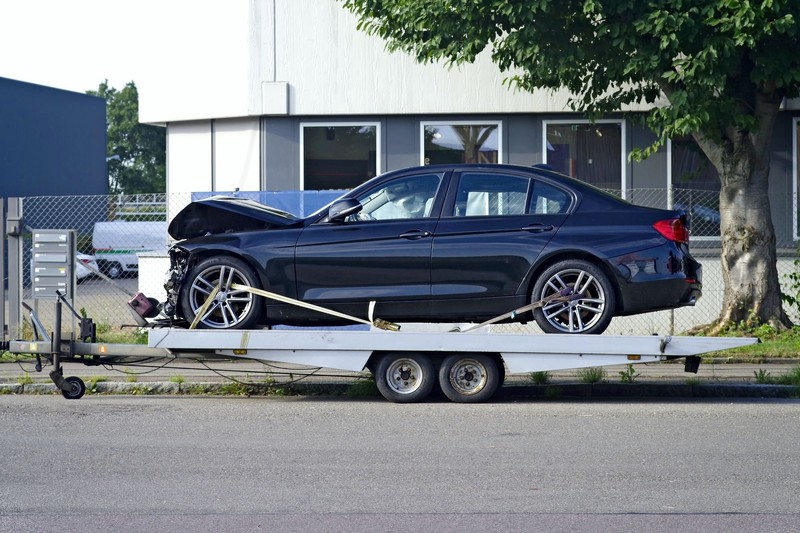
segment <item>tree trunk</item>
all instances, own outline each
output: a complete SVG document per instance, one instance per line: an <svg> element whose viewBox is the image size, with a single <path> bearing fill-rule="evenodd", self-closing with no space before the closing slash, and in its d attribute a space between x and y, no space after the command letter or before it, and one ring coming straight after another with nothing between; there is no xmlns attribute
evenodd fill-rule
<svg viewBox="0 0 800 533"><path fill-rule="evenodd" d="M754 143L750 133L738 132L722 145L718 160L721 183L720 197L722 264L722 270L724 282L724 294L721 314L712 331L716 332L732 324L744 323L750 326L767 323L779 330L792 326L782 307L777 267L776 240L768 195L769 157L769 143Z"/></svg>

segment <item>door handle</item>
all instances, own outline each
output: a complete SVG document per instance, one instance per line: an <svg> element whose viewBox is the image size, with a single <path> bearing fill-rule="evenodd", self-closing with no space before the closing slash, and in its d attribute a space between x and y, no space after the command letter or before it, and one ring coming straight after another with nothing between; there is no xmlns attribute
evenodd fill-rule
<svg viewBox="0 0 800 533"><path fill-rule="evenodd" d="M546 224L536 223L522 228L523 231L534 233L540 233L553 230L554 226Z"/></svg>
<svg viewBox="0 0 800 533"><path fill-rule="evenodd" d="M431 236L431 232L427 231L419 230L413 230L400 234L400 238L411 240L416 240L427 237Z"/></svg>

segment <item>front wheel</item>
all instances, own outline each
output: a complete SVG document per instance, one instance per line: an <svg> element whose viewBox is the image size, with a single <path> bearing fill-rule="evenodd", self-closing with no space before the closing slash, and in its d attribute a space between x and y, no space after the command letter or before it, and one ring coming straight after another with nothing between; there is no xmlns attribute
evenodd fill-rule
<svg viewBox="0 0 800 533"><path fill-rule="evenodd" d="M181 303L184 316L189 322L194 322L198 314L197 327L209 329L250 329L259 322L262 312L261 298L247 291L233 288L233 284L259 288L258 278L252 268L241 259L225 255L211 257L201 261L191 269L181 290Z"/></svg>
<svg viewBox="0 0 800 533"><path fill-rule="evenodd" d="M436 372L432 361L427 355L419 353L409 353L407 354L386 354L381 357L375 367L375 376L376 384L381 394L388 400L398 403L411 403L423 400L432 392L436 382Z"/></svg>
<svg viewBox="0 0 800 533"><path fill-rule="evenodd" d="M533 311L535 321L545 333L567 333L600 334L607 328L614 314L615 306L614 289L607 275L598 267L592 263L584 260L565 260L548 267L537 280L532 291L532 301L536 301L555 298ZM566 289L572 289L572 295L567 297L557 297Z"/></svg>

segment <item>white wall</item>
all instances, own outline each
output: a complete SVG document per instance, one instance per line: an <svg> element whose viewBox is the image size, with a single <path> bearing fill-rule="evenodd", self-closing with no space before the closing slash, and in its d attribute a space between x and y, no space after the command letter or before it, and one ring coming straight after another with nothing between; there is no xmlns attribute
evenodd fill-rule
<svg viewBox="0 0 800 533"><path fill-rule="evenodd" d="M386 52L384 41L357 31L355 17L336 0L229 0L214 8L207 7L187 14L186 25L171 30L164 44L164 60L174 67L163 79L143 81L140 85L140 120L148 124L213 118L292 114L297 115L441 113L545 112L565 110L566 92L538 92L534 94L512 91L501 83L508 76L500 72L486 52L475 63L450 70L442 64L421 65L405 54Z"/></svg>
<svg viewBox="0 0 800 533"><path fill-rule="evenodd" d="M191 192L212 190L212 152L211 121L195 121L170 124L167 129L167 168L166 175L168 199L167 212L168 222L191 201Z"/></svg>
<svg viewBox="0 0 800 533"><path fill-rule="evenodd" d="M192 192L223 191L232 191L238 188L244 191L260 190L260 129L258 117L170 123L167 129L167 190L170 200L169 210L170 218L190 201Z"/></svg>
<svg viewBox="0 0 800 533"><path fill-rule="evenodd" d="M455 113L530 111L534 109L559 112L565 109L564 94L550 95L546 93L531 94L511 91L501 83L506 76L492 63L489 54L485 53L474 63L450 70L441 64L420 65L410 56L400 53L387 53L384 42L357 30L355 17L334 0L278 0L276 6L276 79L289 81L290 92L289 101L290 115L360 114Z"/></svg>
<svg viewBox="0 0 800 533"><path fill-rule="evenodd" d="M232 191L237 188L243 191L260 190L260 131L258 118L214 120L214 186L213 191Z"/></svg>
<svg viewBox="0 0 800 533"><path fill-rule="evenodd" d="M212 187L211 121L195 121L170 124L168 128L167 149L167 191L172 197L176 193L199 191L211 191Z"/></svg>
<svg viewBox="0 0 800 533"><path fill-rule="evenodd" d="M153 21L153 27L142 29L147 38L158 38L162 44L160 57L153 59L160 66L158 76L136 81L139 92L140 122L151 123L243 116L260 113L260 109L251 110L251 99L257 96L251 87L252 79L260 79L261 37L262 22L261 7L270 4L273 0L227 0L223 2L207 0L196 2L187 8L187 2L162 2L162 9L170 16ZM163 20L181 22L163 26ZM251 75L252 68L258 70Z"/></svg>

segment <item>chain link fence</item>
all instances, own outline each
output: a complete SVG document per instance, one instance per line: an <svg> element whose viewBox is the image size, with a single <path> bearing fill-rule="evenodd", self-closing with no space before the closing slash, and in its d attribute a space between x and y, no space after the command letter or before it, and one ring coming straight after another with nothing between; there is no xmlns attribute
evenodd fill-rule
<svg viewBox="0 0 800 533"><path fill-rule="evenodd" d="M167 220L191 201L217 193L169 194L116 196L29 197L23 199L24 222L28 229L75 229L77 234L77 250L85 268L78 268L79 279L73 303L75 309L95 319L101 329L115 329L134 323L126 303L138 291L162 301L168 261L166 252L168 245ZM692 236L690 246L693 254L703 265L703 296L695 306L614 319L607 333L632 335L680 333L698 325L712 322L720 313L723 295L723 281L720 261L718 192L682 189L638 189L625 192L625 197L636 204L664 208L672 206L692 213ZM237 193L300 215L308 215L339 195L338 191L291 191L283 193L269 192ZM776 227L778 235L778 273L785 292L791 287L790 273L797 272L798 244L795 237L798 228ZM24 245L22 266L23 299L35 308L45 324L53 324L55 306L52 300L33 300L31 290L31 240L28 232ZM497 327L502 331L524 333L537 332L536 325L510 324ZM797 309L787 309L794 323L800 322ZM797 195L789 199L794 214L798 212Z"/></svg>
<svg viewBox="0 0 800 533"><path fill-rule="evenodd" d="M165 255L168 246L167 225L167 196L163 194L140 195L32 197L22 198L23 218L26 230L22 248L22 298L35 309L45 326L54 324L55 300L33 298L32 289L33 246L31 237L33 230L52 229L73 229L76 233L77 263L76 267L77 285L71 305L78 313L94 318L100 329L117 329L134 323L126 303L139 289L139 282L145 279L139 276L140 264L146 254ZM65 328L70 320L65 316Z"/></svg>

